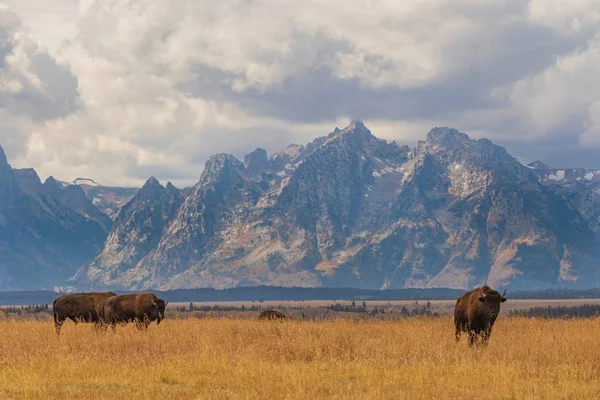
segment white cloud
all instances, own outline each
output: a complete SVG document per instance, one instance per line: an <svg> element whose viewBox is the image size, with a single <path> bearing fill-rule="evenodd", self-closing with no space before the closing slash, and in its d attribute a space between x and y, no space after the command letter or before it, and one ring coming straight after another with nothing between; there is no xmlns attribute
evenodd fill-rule
<svg viewBox="0 0 600 400"><path fill-rule="evenodd" d="M600 145L600 101L596 101L589 106L588 111L588 116L586 122L586 131L582 134L580 138L581 142L584 146L596 146Z"/></svg>
<svg viewBox="0 0 600 400"><path fill-rule="evenodd" d="M139 185L150 175L182 185L195 183L207 157L216 152L230 152L239 155L260 145L272 151L290 142L306 142L353 118L363 118L376 136L412 143L434 126L453 126L477 137L486 136L500 143L518 140L543 143L547 138L568 137L587 146L597 142L597 103L600 91L600 75L597 71L600 38L599 7L596 1L547 2L542 0L497 2L434 0L406 1L378 0L344 1L238 0L227 2L181 0L175 3L156 0L60 0L44 3L34 0L10 0L6 1L31 29L28 33L14 14L0 10L0 53L9 44L0 73L0 113L9 117L0 124L1 142L15 165L36 167L41 176L53 175L63 180L85 175L103 183Z"/></svg>

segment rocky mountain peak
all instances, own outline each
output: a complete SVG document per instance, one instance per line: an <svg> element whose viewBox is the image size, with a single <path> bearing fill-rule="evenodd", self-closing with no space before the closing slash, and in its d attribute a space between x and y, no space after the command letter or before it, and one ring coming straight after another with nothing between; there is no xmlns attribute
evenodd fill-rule
<svg viewBox="0 0 600 400"><path fill-rule="evenodd" d="M30 168L26 168L22 169L15 169L14 172L16 178L20 184L20 186L29 190L33 192L39 192L43 187L40 179L37 173L34 169Z"/></svg>
<svg viewBox="0 0 600 400"><path fill-rule="evenodd" d="M269 162L266 150L258 148L252 152L248 154L244 157L244 164L247 171L251 174L255 174L265 170L269 169Z"/></svg>
<svg viewBox="0 0 600 400"><path fill-rule="evenodd" d="M453 150L463 146L471 141L468 135L452 128L444 127L435 127L427 135L426 141L425 143L428 148L443 150Z"/></svg>
<svg viewBox="0 0 600 400"><path fill-rule="evenodd" d="M64 185L62 185L52 176L50 176L44 181L44 185L48 185L48 187L52 187L56 186L56 187L60 188Z"/></svg>
<svg viewBox="0 0 600 400"><path fill-rule="evenodd" d="M212 156L207 162L205 168L210 171L219 171L225 168L232 167L236 169L245 169L244 165L234 156L230 154L223 153Z"/></svg>
<svg viewBox="0 0 600 400"><path fill-rule="evenodd" d="M43 185L48 192L53 196L55 197L60 195L62 189L62 185L52 176L51 176L46 179L46 180Z"/></svg>
<svg viewBox="0 0 600 400"><path fill-rule="evenodd" d="M151 176L146 182L143 187L153 187L160 186L162 187L157 179L153 176Z"/></svg>
<svg viewBox="0 0 600 400"><path fill-rule="evenodd" d="M14 171L20 181L25 181L34 183L39 184L41 184L41 181L36 171L32 168L24 168L22 169L15 169Z"/></svg>
<svg viewBox="0 0 600 400"><path fill-rule="evenodd" d="M329 135L336 137L343 136L351 136L358 137L364 140L369 140L376 139L372 134L370 130L365 126L362 120L356 120L352 121L348 126L341 130L337 128Z"/></svg>
<svg viewBox="0 0 600 400"><path fill-rule="evenodd" d="M137 198L122 208L104 251L86 271L88 282L139 290L148 288L225 287L258 284L387 288L437 286L468 288L485 283L508 285L518 289L532 286L581 285L600 276L593 268L600 259L598 242L581 216L566 203L566 199L538 183L537 172L522 165L503 149L486 139L472 140L465 134L447 127L434 128L413 152L406 146L375 138L361 120L355 120L342 130L336 129L304 146L291 146L269 158L261 148L244 157L244 164L229 154L218 154L209 159L197 185L186 198L164 195L141 201ZM593 185L594 171L586 171L580 178ZM267 164L269 169L259 180L253 174Z"/></svg>
<svg viewBox="0 0 600 400"><path fill-rule="evenodd" d="M549 166L542 162L538 160L528 164L527 166L534 169L543 170L549 170L551 169Z"/></svg>
<svg viewBox="0 0 600 400"><path fill-rule="evenodd" d="M0 199L14 187L14 180L15 176L8 162L4 152L0 145Z"/></svg>
<svg viewBox="0 0 600 400"><path fill-rule="evenodd" d="M212 182L214 182L231 179L236 175L245 170L244 165L236 158L232 155L223 153L212 156L206 163L198 185L203 186Z"/></svg>
<svg viewBox="0 0 600 400"><path fill-rule="evenodd" d="M145 183L138 193L139 196L144 198L148 197L152 197L159 196L165 191L165 189L156 178L152 175Z"/></svg>
<svg viewBox="0 0 600 400"><path fill-rule="evenodd" d="M6 156L2 147L1 145L0 148L0 169L8 165L7 157Z"/></svg>
<svg viewBox="0 0 600 400"><path fill-rule="evenodd" d="M165 187L168 192L173 193L171 192L175 192L179 193L179 189L178 189L169 181Z"/></svg>

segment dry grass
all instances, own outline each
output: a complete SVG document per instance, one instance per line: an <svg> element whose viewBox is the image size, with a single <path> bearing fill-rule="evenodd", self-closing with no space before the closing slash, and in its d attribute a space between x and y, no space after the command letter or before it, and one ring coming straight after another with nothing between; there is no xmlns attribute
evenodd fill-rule
<svg viewBox="0 0 600 400"><path fill-rule="evenodd" d="M402 322L367 321L356 323L345 320L317 322L278 322L206 319L168 320L159 326L153 324L147 332L139 332L132 326L98 333L89 325L66 324L60 337L55 336L51 322L33 321L0 321L0 398L41 398L130 399L134 398L265 399L448 399L465 398L488 399L574 399L597 398L600 391L600 320L546 321L500 318L487 348L469 349L465 337L459 345L455 345L451 318L413 318Z"/></svg>

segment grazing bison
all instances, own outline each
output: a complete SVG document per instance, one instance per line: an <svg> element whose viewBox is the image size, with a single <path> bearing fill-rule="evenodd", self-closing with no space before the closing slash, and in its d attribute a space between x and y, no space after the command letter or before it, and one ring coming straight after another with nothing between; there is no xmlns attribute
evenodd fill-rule
<svg viewBox="0 0 600 400"><path fill-rule="evenodd" d="M59 335L62 326L67 319L72 319L75 323L82 322L95 323L97 328L102 325L102 313L104 301L108 298L115 296L115 293L109 292L93 292L91 293L86 293L68 294L61 296L54 300L53 305L53 312L56 331Z"/></svg>
<svg viewBox="0 0 600 400"><path fill-rule="evenodd" d="M168 303L163 300L158 298L152 293L140 293L138 294L133 294L114 296L107 299L104 303L104 310L103 314L105 322L111 325L114 331L117 323L123 324L134 321L139 329L146 328L152 321L156 320L158 325L164 317L165 308Z"/></svg>
<svg viewBox="0 0 600 400"><path fill-rule="evenodd" d="M286 315L278 311L274 310L261 311L258 317L259 320L277 320L282 319L280 320L285 320L287 319Z"/></svg>
<svg viewBox="0 0 600 400"><path fill-rule="evenodd" d="M482 339L483 343L486 344L490 337L492 328L499 313L501 303L506 301L505 295L506 290L501 294L487 286L483 286L475 289L459 297L456 303L454 317L456 341L459 343L461 331L469 333L469 346L474 344L479 335Z"/></svg>

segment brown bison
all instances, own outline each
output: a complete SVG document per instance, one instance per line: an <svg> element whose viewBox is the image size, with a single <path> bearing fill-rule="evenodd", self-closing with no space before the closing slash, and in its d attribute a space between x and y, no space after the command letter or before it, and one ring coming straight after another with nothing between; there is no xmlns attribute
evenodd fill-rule
<svg viewBox="0 0 600 400"><path fill-rule="evenodd" d="M274 310L261 311L258 317L259 320L286 320L287 318L288 317L284 314L278 311Z"/></svg>
<svg viewBox="0 0 600 400"><path fill-rule="evenodd" d="M139 329L147 328L152 321L156 320L158 325L164 317L165 308L168 303L163 300L158 298L152 293L140 293L138 294L131 294L115 296L108 298L104 303L103 317L105 322L115 329L117 323L123 324L134 321Z"/></svg>
<svg viewBox="0 0 600 400"><path fill-rule="evenodd" d="M115 293L109 292L93 292L91 293L86 293L68 294L61 296L54 300L53 305L53 312L56 332L59 334L62 326L67 319L71 319L76 323L80 322L95 323L97 328L101 326L103 322L102 317L102 313L104 301L108 298L115 296Z"/></svg>
<svg viewBox="0 0 600 400"><path fill-rule="evenodd" d="M506 301L505 295L506 290L501 294L487 286L483 286L475 289L459 297L456 303L454 317L456 341L460 341L461 331L469 333L469 346L475 344L477 337L481 337L484 344L486 344L491 334L492 328L499 314L501 303Z"/></svg>

